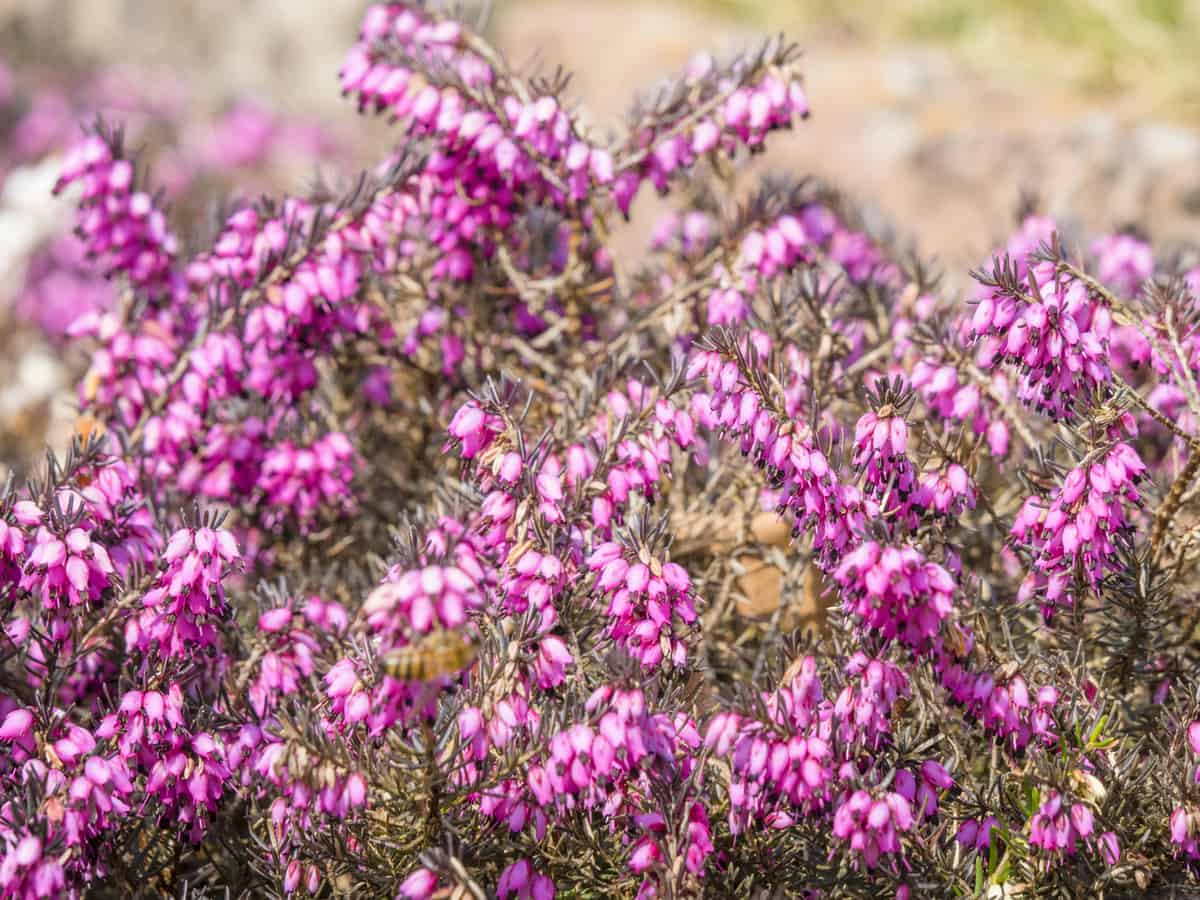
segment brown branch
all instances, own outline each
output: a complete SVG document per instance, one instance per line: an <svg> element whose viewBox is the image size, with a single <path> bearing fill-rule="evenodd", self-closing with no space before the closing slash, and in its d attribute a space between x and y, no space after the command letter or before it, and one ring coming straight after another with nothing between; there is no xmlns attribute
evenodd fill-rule
<svg viewBox="0 0 1200 900"><path fill-rule="evenodd" d="M1167 530L1175 514L1180 506L1187 487L1200 468L1200 453L1193 449L1183 469L1177 477L1164 501L1156 513L1150 540L1150 559L1156 559Z"/></svg>

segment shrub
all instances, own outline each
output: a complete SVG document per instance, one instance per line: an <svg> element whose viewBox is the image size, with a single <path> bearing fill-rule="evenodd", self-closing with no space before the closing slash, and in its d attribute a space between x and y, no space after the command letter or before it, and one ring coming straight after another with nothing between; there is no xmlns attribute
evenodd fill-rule
<svg viewBox="0 0 1200 900"><path fill-rule="evenodd" d="M731 165L809 114L794 47L777 40L721 65L707 56L633 107L623 133L606 139L581 124L561 75L520 76L470 27L428 6L373 5L339 75L359 109L396 120L398 149L346 188L238 206L203 251L188 252L118 131L100 124L67 156L57 190L74 192L86 256L120 285L116 306L78 315L69 332L94 349L78 391L87 431L35 481L9 484L0 503L0 595L5 623L0 702L2 896L491 896L942 896L1164 892L1194 884L1200 826L1200 703L1195 675L1195 476L1200 465L1200 273L1186 249L1164 256L1134 234L1111 235L1078 252L1050 219L1032 214L960 297L822 184L770 176L746 197ZM643 259L617 255L611 229L647 185L675 201Z"/></svg>

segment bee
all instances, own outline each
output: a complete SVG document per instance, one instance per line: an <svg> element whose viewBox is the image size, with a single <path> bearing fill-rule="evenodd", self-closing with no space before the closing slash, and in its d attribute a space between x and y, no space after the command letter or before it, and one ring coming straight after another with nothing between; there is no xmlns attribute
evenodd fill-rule
<svg viewBox="0 0 1200 900"><path fill-rule="evenodd" d="M477 646L469 642L460 631L438 630L427 635L414 644L390 650L381 659L382 670L389 676L404 681L430 681L443 676L457 673L471 665L479 654Z"/></svg>
<svg viewBox="0 0 1200 900"><path fill-rule="evenodd" d="M969 634L963 627L956 622L951 621L947 626L944 639L945 645L950 651L954 658L958 660L963 660L967 658L970 649Z"/></svg>
<svg viewBox="0 0 1200 900"><path fill-rule="evenodd" d="M83 390L85 398L88 402L94 401L98 395L103 379L99 372L90 369L83 381Z"/></svg>
<svg viewBox="0 0 1200 900"><path fill-rule="evenodd" d="M789 686L801 672L807 658L803 655L799 655L793 659L785 670L780 680L780 685L785 688Z"/></svg>
<svg viewBox="0 0 1200 900"><path fill-rule="evenodd" d="M98 438L103 437L106 432L106 428L101 421L90 415L86 414L77 417L74 427L74 434L79 437L80 441L85 444L94 436Z"/></svg>

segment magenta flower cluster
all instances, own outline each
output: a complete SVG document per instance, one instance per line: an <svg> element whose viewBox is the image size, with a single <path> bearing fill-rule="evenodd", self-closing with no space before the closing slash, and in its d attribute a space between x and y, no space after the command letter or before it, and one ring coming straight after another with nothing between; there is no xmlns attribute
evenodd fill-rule
<svg viewBox="0 0 1200 900"><path fill-rule="evenodd" d="M1117 543L1128 537L1133 528L1129 510L1139 506L1142 498L1136 486L1144 479L1146 466L1130 445L1122 441L1114 444L1091 462L1086 461L1070 471L1048 499L1032 495L1027 499L1013 522L1011 533L1014 538L1029 546L1034 560L1032 569L1020 589L1024 598L1036 598L1048 612L1059 606L1071 606L1075 599L1072 586L1078 572L1083 572L1093 591L1116 564Z"/></svg>
<svg viewBox="0 0 1200 900"><path fill-rule="evenodd" d="M612 620L607 630L611 637L626 648L645 668L654 668L664 661L681 668L687 664L687 646L682 636L698 620L688 573L677 564L652 557L643 562L641 555L628 554L617 542L607 542L597 547L587 562L588 568L597 573L596 588L606 599L606 615Z"/></svg>

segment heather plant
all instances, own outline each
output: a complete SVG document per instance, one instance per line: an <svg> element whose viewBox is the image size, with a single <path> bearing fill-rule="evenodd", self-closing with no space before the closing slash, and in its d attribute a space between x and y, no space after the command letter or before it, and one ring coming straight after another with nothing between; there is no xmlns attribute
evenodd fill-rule
<svg viewBox="0 0 1200 900"><path fill-rule="evenodd" d="M57 189L75 197L85 258L120 287L116 304L77 316L69 332L91 352L77 400L90 426L34 480L9 483L0 499L0 598L5 622L0 683L0 896L768 897L1118 895L1195 890L1200 847L1200 696L1195 675L1196 477L1200 464L1200 269L1188 248L1160 252L1133 233L1087 242L1033 211L964 291L864 222L848 200L818 182L773 176L747 187L738 163L809 116L795 48L777 39L723 63L706 56L634 105L621 132L601 135L573 108L566 77L514 71L473 26L429 4L372 5L338 76L350 101L395 123L395 147L369 172L314 193L235 204L207 243L190 247L116 127L95 125L65 158ZM672 202L643 256L623 259L612 237L642 190ZM750 571L776 572L773 592Z"/></svg>
<svg viewBox="0 0 1200 900"><path fill-rule="evenodd" d="M189 236L204 229L188 219L203 220L222 191L232 190L247 197L279 183L282 173L309 175L317 164L351 148L333 129L276 114L256 102L240 98L219 111L200 112L199 96L179 79L143 76L119 66L94 66L63 58L58 47L34 47L27 54L40 62L13 73L0 58L0 211L6 243L0 266L11 280L0 303L0 315L32 327L53 343L61 344L71 323L90 310L110 310L116 303L117 285L87 258L85 246L69 227L60 204L45 203L46 174L61 167L59 155L77 140L80 122L94 120L96 114L118 116L126 139L137 144L140 157L153 156L156 174L154 227L163 228L166 202ZM148 195L135 200L135 209L150 202Z"/></svg>

